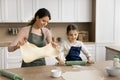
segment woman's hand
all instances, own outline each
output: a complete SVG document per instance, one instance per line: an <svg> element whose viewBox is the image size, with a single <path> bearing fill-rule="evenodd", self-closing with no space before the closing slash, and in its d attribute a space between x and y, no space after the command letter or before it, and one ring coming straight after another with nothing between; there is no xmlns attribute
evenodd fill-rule
<svg viewBox="0 0 120 80"><path fill-rule="evenodd" d="M59 45L55 42L51 42L52 46L55 48Z"/></svg>
<svg viewBox="0 0 120 80"><path fill-rule="evenodd" d="M24 45L27 41L27 39L24 39L20 41L19 40L16 46L15 47L16 49L20 48L20 46Z"/></svg>
<svg viewBox="0 0 120 80"><path fill-rule="evenodd" d="M8 51L11 52L15 51L16 49L20 48L20 46L24 45L27 41L27 39L22 39L24 40L18 41L16 45L15 44L13 45L8 46Z"/></svg>

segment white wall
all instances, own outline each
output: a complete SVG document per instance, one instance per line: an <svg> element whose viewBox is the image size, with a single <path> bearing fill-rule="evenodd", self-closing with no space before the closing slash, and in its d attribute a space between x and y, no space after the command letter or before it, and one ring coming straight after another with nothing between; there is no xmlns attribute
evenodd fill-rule
<svg viewBox="0 0 120 80"><path fill-rule="evenodd" d="M120 31L120 0L115 0L115 38L116 44L120 44L120 35L119 37Z"/></svg>

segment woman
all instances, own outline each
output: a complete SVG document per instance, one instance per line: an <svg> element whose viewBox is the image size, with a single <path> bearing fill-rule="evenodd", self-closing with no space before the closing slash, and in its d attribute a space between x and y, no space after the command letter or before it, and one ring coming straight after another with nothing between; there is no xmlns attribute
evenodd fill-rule
<svg viewBox="0 0 120 80"><path fill-rule="evenodd" d="M78 29L77 25L73 24L71 24L67 26L67 31L66 29L67 34L66 32L67 36L67 39L69 40L64 41L59 48L60 52L64 52L65 58L65 60L64 60L59 57L57 57L57 61L58 60L60 64L65 64L65 61L82 61L82 57L81 59L80 54L81 50L85 55L87 57L88 63L93 63L92 58L91 60L91 55L88 51L84 44L80 41L77 40L78 36Z"/></svg>
<svg viewBox="0 0 120 80"><path fill-rule="evenodd" d="M10 52L14 51L19 48L20 48L21 44L22 45L27 41L34 44L39 47L43 47L44 46L52 41L52 37L50 31L46 28L45 27L48 23L51 18L50 12L46 9L44 8L39 9L37 12L36 12L34 17L29 24L21 29L16 38L15 41L12 42L8 47L8 51ZM22 67L37 66L41 65L45 65L45 58L41 58L43 59L39 59L34 61L30 63L25 63L23 60L22 63Z"/></svg>

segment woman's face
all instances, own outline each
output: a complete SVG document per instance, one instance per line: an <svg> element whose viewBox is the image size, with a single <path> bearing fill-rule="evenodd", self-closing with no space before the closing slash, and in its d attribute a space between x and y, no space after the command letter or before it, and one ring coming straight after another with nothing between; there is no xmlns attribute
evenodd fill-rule
<svg viewBox="0 0 120 80"><path fill-rule="evenodd" d="M78 35L78 31L76 30L70 30L67 35L68 36L68 40L72 43L74 43L77 39Z"/></svg>
<svg viewBox="0 0 120 80"><path fill-rule="evenodd" d="M38 27L41 28L45 27L48 23L49 22L49 18L50 17L46 16L42 18L38 18L37 16L36 21Z"/></svg>

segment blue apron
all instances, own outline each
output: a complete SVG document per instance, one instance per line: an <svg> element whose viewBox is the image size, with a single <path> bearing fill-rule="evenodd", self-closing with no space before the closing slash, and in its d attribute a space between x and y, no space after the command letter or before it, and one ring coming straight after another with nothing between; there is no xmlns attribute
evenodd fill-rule
<svg viewBox="0 0 120 80"><path fill-rule="evenodd" d="M66 57L66 61L82 61L82 57L81 59L80 54L81 47L77 47L71 46L71 47L67 56Z"/></svg>

